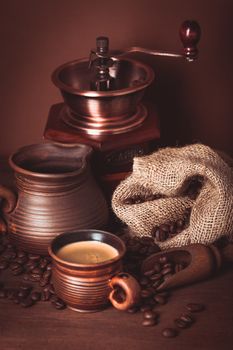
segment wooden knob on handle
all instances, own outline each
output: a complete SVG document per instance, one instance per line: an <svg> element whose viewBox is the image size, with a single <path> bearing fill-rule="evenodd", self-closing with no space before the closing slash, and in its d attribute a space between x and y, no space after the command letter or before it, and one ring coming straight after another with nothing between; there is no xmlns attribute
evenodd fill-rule
<svg viewBox="0 0 233 350"><path fill-rule="evenodd" d="M196 59L198 56L198 52L197 45L200 39L201 35L201 29L199 25L196 21L187 20L182 23L182 24L179 32L181 41L182 41L184 48L184 56L188 61L192 61Z"/></svg>

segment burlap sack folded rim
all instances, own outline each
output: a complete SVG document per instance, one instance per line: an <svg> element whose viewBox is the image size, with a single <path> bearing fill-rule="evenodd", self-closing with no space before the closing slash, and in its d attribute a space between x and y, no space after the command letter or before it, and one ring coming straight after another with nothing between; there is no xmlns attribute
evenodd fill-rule
<svg viewBox="0 0 233 350"><path fill-rule="evenodd" d="M227 236L229 240L233 240L233 173L232 168L233 160L228 156L224 157L208 146L201 144L196 144L175 148L168 147L161 149L148 156L134 157L133 172L128 178L121 182L114 192L112 199L112 207L117 216L128 225L132 232L139 236L150 236L154 226L158 226L162 224L171 222L183 217L184 211L190 207L192 208L189 227L176 236L162 243L157 242L162 249L186 245L192 243L197 243L210 244L222 236ZM195 202L189 198L181 195L186 180L200 174L205 180L201 192ZM136 195L146 195L154 192L161 193L165 198L155 200L156 205L151 202L146 202L138 204L125 204L125 199Z"/></svg>

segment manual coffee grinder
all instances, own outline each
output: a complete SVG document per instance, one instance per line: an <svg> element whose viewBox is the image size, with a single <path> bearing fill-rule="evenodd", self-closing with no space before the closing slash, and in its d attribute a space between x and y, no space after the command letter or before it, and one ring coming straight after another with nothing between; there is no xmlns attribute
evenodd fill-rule
<svg viewBox="0 0 233 350"><path fill-rule="evenodd" d="M51 106L44 134L44 139L65 143L79 143L91 145L94 149L93 168L96 175L106 192L111 194L117 184L131 172L133 157L150 153L159 146L160 138L159 120L154 106L143 100L145 90L152 82L154 78L154 72L151 67L141 62L127 57L127 53L138 52L156 56L166 56L176 58L183 58L190 62L196 59L198 55L197 44L200 38L200 27L196 21L185 21L180 28L180 37L184 47L183 53L173 53L151 50L139 47L133 47L115 53L109 50L109 41L107 37L98 37L96 41L96 49L91 50L89 58L79 59L62 65L55 70L52 75L52 81L60 89L64 102Z"/></svg>

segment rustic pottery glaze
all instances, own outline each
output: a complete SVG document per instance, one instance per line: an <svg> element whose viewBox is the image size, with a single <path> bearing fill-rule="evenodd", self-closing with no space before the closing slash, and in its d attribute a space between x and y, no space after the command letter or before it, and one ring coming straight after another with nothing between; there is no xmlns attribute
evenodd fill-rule
<svg viewBox="0 0 233 350"><path fill-rule="evenodd" d="M89 159L92 149L88 146L80 144L71 144L67 145L51 143L42 143L23 147L11 156L9 161L11 166L14 171L17 195L0 185L0 197L5 199L3 209L7 223L10 237L12 241L24 250L34 253L47 254L48 245L54 237L64 232L73 232L83 228L102 228L106 225L108 218L108 211L106 202L102 194L90 172Z"/></svg>
<svg viewBox="0 0 233 350"><path fill-rule="evenodd" d="M122 272L122 259L126 250L124 243L120 238L108 232L93 229L91 230L80 230L75 233L65 233L58 236L53 240L49 247L49 253L52 258L53 265L52 272L52 278L56 294L66 302L68 307L76 311L85 312L95 312L101 310L109 305L109 299L115 308L122 310L126 310L135 304L139 302L140 294L140 287L138 283L133 277L126 273ZM81 241L92 241L92 240L105 243L117 249L118 255L109 260L94 264L81 264L69 262L59 258L57 253L59 249L68 244ZM119 290L123 291L124 297L119 294Z"/></svg>

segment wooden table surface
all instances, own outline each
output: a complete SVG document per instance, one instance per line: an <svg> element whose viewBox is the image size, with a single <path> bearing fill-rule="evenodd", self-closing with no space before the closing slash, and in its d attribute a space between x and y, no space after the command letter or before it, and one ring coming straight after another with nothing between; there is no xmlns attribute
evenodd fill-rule
<svg viewBox="0 0 233 350"><path fill-rule="evenodd" d="M68 309L58 311L48 302L40 302L29 308L23 308L7 299L0 299L0 350L26 350L30 349L37 350L67 350L71 349L84 350L150 350L154 349L163 350L181 350L185 349L192 350L229 350L233 348L233 266L229 266L210 279L197 284L172 291L171 295L167 304L157 307L161 317L158 325L151 327L142 327L142 313L131 314L115 310L111 307L101 312L86 314L76 312ZM177 338L167 339L161 335L163 328L173 326L173 320L185 310L185 305L189 302L200 302L205 304L206 310L195 315L197 321L189 328L181 331ZM18 287L19 277L12 277L7 270L0 274L0 282L6 287ZM7 183L9 178L4 177Z"/></svg>
<svg viewBox="0 0 233 350"><path fill-rule="evenodd" d="M33 349L58 350L62 349L67 350L71 349L86 350L120 350L149 350L156 349L163 350L200 349L229 350L233 348L233 268L228 268L209 280L173 291L167 304L159 307L160 319L158 325L151 327L145 327L141 326L142 318L142 313L131 314L116 310L111 307L101 312L84 314L67 309L63 310L57 310L48 302L40 302L29 308L23 308L7 299L0 299L0 350L6 350ZM173 321L179 314L185 310L185 304L191 301L205 303L206 310L195 315L197 321L189 328L181 331L177 338L167 339L161 335L163 328L173 325ZM1 276L0 281L9 286L16 285L15 278L9 278Z"/></svg>

